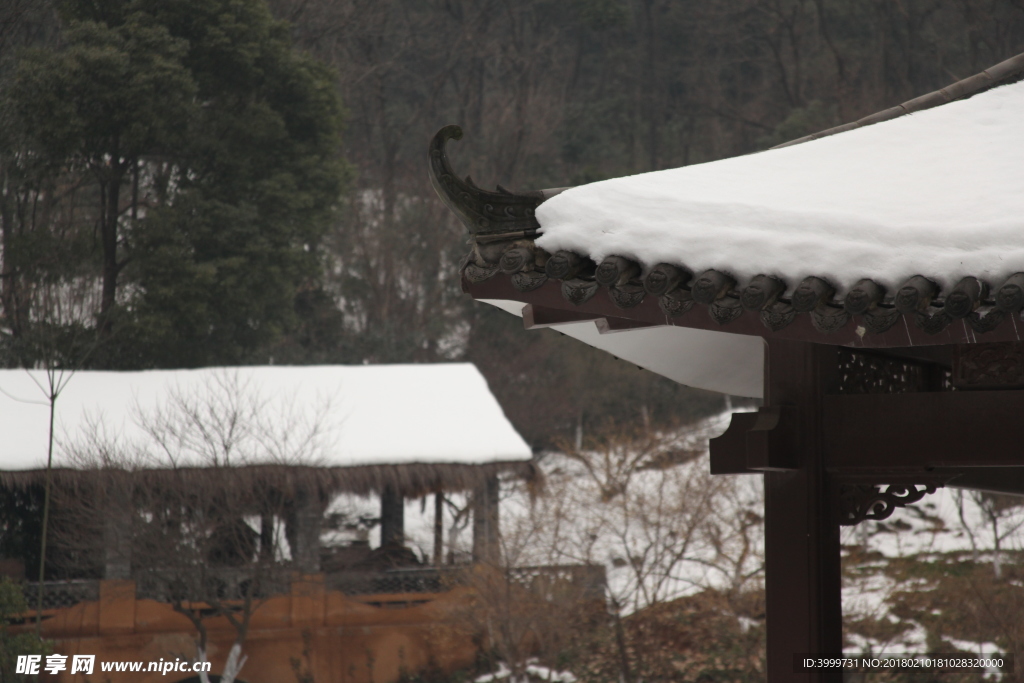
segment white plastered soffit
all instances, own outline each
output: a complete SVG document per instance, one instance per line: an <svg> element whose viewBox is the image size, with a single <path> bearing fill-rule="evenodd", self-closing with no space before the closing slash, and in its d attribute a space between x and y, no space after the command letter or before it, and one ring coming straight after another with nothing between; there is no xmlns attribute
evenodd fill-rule
<svg viewBox="0 0 1024 683"><path fill-rule="evenodd" d="M760 337L666 325L617 331L603 335L593 321L560 324L550 326L559 332L629 362L684 385L732 395L763 398L764 343ZM520 318L525 304L518 301L499 299L479 299Z"/></svg>

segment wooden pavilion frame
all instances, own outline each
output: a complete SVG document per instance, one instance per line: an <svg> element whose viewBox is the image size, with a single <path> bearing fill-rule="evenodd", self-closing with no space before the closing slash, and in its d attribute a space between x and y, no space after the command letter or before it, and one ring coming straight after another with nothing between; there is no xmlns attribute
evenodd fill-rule
<svg viewBox="0 0 1024 683"><path fill-rule="evenodd" d="M881 519L946 485L1024 495L1024 341L1024 271L995 284L967 276L945 293L927 273L914 276L893 292L868 279L849 284L842 299L824 278L807 277L786 296L787 283L761 274L744 285L726 273L712 270L696 274L678 264L642 264L614 255L597 264L584 255L568 252L548 253L533 244L540 231L534 209L563 189L523 193L483 190L453 173L444 144L463 135L456 125L441 129L430 144L431 179L440 197L469 229L471 250L462 268L462 289L476 299L522 302L526 330L592 320L602 334L668 325L762 337L765 350L764 405L755 413L736 413L727 432L710 442L712 474L764 474L768 681L842 681L841 670L796 671L794 656L842 653L840 526ZM973 77L862 120L806 138L813 139L929 108L1024 78L1024 54Z"/></svg>
<svg viewBox="0 0 1024 683"><path fill-rule="evenodd" d="M404 500L434 496L434 529L432 565L443 565L443 528L440 517L445 493L469 493L473 519L472 562L500 563L498 480L505 476L534 483L539 475L535 462L510 460L485 463L412 463L344 466L316 466L279 464L130 470L54 468L51 483L67 500L83 496L102 501L103 491L114 490L130 498L133 491L175 490L182 500L194 498L196 508L228 492L246 509L259 516L266 500L279 500L278 509L289 512L285 524L289 529L294 569L309 575L321 572L320 557L321 522L327 505L338 494L376 495L380 497L381 548L401 548L405 545ZM111 513L103 515L104 551L103 578L119 580L131 578L131 548L121 529L130 524L113 511L119 506L111 505ZM46 470L0 471L0 488L44 487Z"/></svg>

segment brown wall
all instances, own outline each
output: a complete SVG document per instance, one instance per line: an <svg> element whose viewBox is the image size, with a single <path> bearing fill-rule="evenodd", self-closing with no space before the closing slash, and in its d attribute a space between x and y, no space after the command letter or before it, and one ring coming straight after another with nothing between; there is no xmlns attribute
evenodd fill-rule
<svg viewBox="0 0 1024 683"><path fill-rule="evenodd" d="M471 637L457 628L457 612L465 607L469 595L464 588L444 593L350 597L324 588L322 575L309 575L292 582L291 593L267 599L254 612L243 652L248 658L238 678L249 683L299 683L292 661L298 659L303 670L308 667L316 683L393 683L403 670L413 674L431 665L450 671L473 663L476 650ZM98 600L55 611L43 624L43 636L54 642L53 652L64 655L93 654L98 658L91 680L115 683L172 683L192 677L193 673L101 673L100 661L152 661L195 657L195 631L189 620L167 604L149 600L136 600L133 581L102 581ZM208 619L210 673L219 674L235 636L234 628L222 617ZM85 683L85 676L62 673L55 681Z"/></svg>

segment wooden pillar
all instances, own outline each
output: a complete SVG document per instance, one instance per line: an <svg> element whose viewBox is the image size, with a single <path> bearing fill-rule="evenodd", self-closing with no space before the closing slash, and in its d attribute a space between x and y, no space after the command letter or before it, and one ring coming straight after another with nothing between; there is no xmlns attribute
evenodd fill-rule
<svg viewBox="0 0 1024 683"><path fill-rule="evenodd" d="M443 512L444 498L443 493L439 491L434 496L434 541L433 564L440 567L443 563Z"/></svg>
<svg viewBox="0 0 1024 683"><path fill-rule="evenodd" d="M392 545L404 546L404 496L391 486L386 486L381 493L381 547Z"/></svg>
<svg viewBox="0 0 1024 683"><path fill-rule="evenodd" d="M840 669L794 673L794 654L836 654L842 651L841 577L838 513L830 493L823 460L822 417L822 396L836 366L836 351L834 347L772 340L766 343L766 406L791 411L796 427L791 443L794 469L765 472L765 500L767 663L769 683L839 683L843 679Z"/></svg>
<svg viewBox="0 0 1024 683"><path fill-rule="evenodd" d="M294 497L290 503L286 521L286 533L295 567L301 572L307 574L314 574L320 572L320 539L322 511L318 494L305 486L297 486Z"/></svg>
<svg viewBox="0 0 1024 683"><path fill-rule="evenodd" d="M260 540L259 561L266 564L272 563L275 559L274 534L274 522L275 520L273 515L264 513L260 517Z"/></svg>
<svg viewBox="0 0 1024 683"><path fill-rule="evenodd" d="M473 562L496 565L500 563L499 508L499 482L497 476L491 476L473 492Z"/></svg>

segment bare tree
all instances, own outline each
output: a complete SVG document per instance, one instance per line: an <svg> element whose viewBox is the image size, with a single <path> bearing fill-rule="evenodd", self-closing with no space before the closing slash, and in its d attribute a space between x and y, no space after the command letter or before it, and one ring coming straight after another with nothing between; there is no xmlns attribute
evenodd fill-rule
<svg viewBox="0 0 1024 683"><path fill-rule="evenodd" d="M708 427L667 433L645 432L640 435L622 432L581 449L548 454L544 460L545 494L533 500L523 492L506 498L502 529L505 564L599 566L607 571L610 626L618 644L621 678L632 681L630 657L643 657L644 642L631 642L622 623L622 617L680 597L708 590L722 591L731 601L760 588L763 566L760 478L711 477L705 453ZM513 624L524 619L520 614L508 615ZM510 649L507 656L525 656ZM516 672L516 663L510 659L507 664Z"/></svg>
<svg viewBox="0 0 1024 683"><path fill-rule="evenodd" d="M224 371L203 386L190 390L176 389L156 408L137 407L133 418L142 435L133 442L118 438L102 418L94 419L84 435L64 445L68 461L91 474L65 486L61 493L65 512L61 540L65 548L81 545L79 557L99 538L104 538L106 572L134 578L145 592L166 601L192 622L196 632L196 661L206 661L209 647L207 623L212 619L225 619L234 630L234 638L219 680L231 683L245 664L244 646L253 614L267 598L282 591L292 564L288 558L293 549L285 538L292 498L274 478L245 476L239 468L259 464L318 464L327 431L323 417L330 405L313 415L301 414L285 396L271 401L254 383L243 380L237 372Z"/></svg>
<svg viewBox="0 0 1024 683"><path fill-rule="evenodd" d="M547 478L548 494L537 500L529 514L520 515L516 522L527 525L536 542L529 553L541 553L545 560L611 564L613 597L629 612L714 584L738 590L749 588L760 572L759 511L760 489L752 479L711 477L703 453L706 430L699 429L670 434L652 433L639 438L621 434L592 448L549 455Z"/></svg>
<svg viewBox="0 0 1024 683"><path fill-rule="evenodd" d="M960 524L971 546L974 561L979 562L983 545L991 545L993 573L997 581L1002 579L1003 558L1008 540L1024 527L1024 502L1019 497L972 490L967 491L955 490L954 497ZM987 536L988 544L981 540Z"/></svg>

